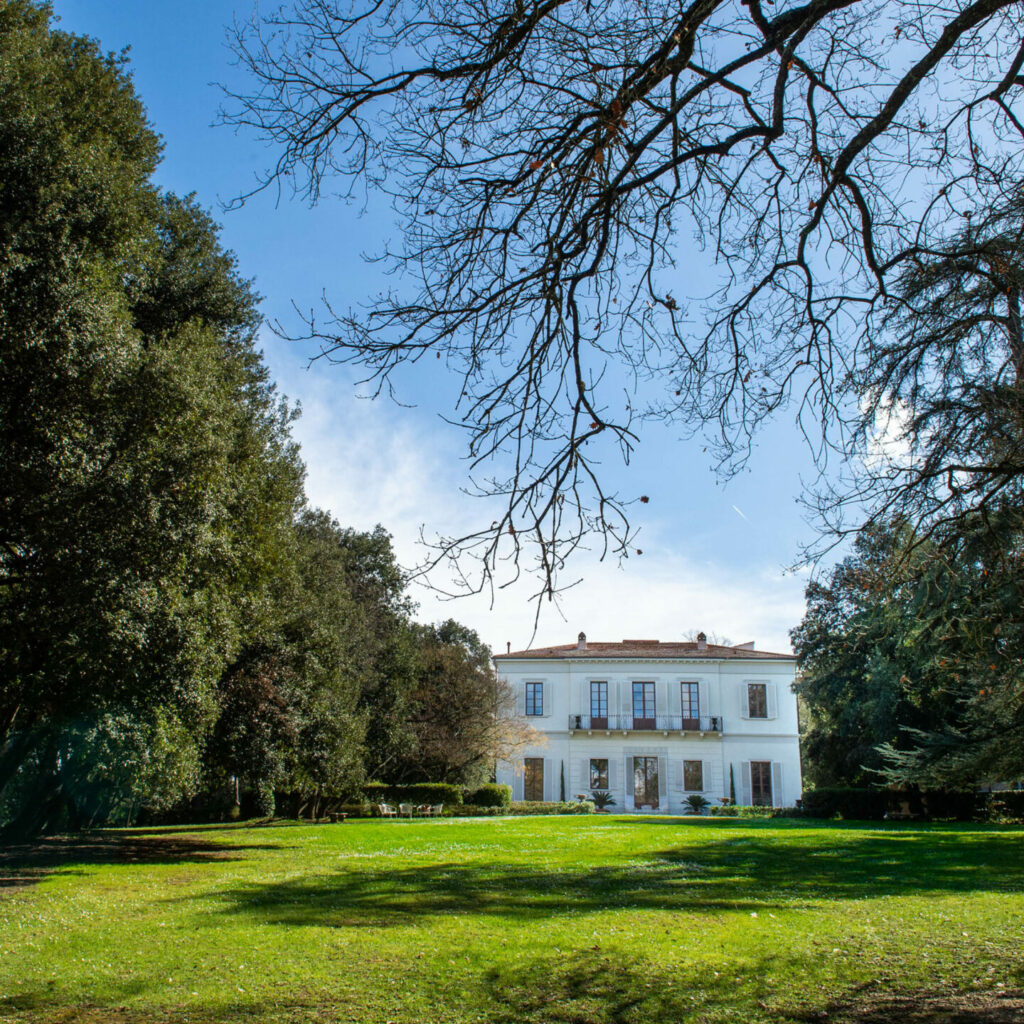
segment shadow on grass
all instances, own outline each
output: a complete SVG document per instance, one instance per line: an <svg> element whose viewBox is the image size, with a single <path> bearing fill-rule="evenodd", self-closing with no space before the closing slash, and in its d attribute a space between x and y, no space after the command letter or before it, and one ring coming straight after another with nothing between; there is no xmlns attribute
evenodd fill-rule
<svg viewBox="0 0 1024 1024"><path fill-rule="evenodd" d="M619 908L663 910L674 912L740 911L811 906L827 900L982 891L1024 891L1024 859L1019 857L1019 837L1010 833L846 830L812 842L806 832L775 829L712 838L589 868L573 863L562 866L529 861L436 863L388 869L385 862L353 860L334 870L281 881L255 882L220 892L224 913L251 915L259 920L283 924L345 927L403 925L421 916L479 914L524 919Z"/></svg>
<svg viewBox="0 0 1024 1024"><path fill-rule="evenodd" d="M1024 1019L1024 992L962 993L915 991L896 993L870 985L851 988L840 997L823 1005L809 991L804 1006L793 1006L790 993L807 968L807 957L785 958L765 950L763 954L717 972L703 965L691 965L671 971L641 957L627 963L592 950L572 957L547 959L513 970L495 968L485 977L489 997L497 1007L487 1018L495 1024L518 1024L536 1021L545 1024L638 1024L644 1022L760 1021L793 1024L894 1024L1017 1024Z"/></svg>
<svg viewBox="0 0 1024 1024"><path fill-rule="evenodd" d="M271 848L287 849L280 844L225 845L200 836L147 833L140 831L86 833L80 836L47 837L34 841L0 848L0 891L31 885L50 875L76 873L86 866L139 863L150 864L180 864L239 860L249 851Z"/></svg>

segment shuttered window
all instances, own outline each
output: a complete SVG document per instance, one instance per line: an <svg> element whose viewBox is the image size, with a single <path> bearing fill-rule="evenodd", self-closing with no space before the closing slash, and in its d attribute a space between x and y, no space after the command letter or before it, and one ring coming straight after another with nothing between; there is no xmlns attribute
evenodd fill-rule
<svg viewBox="0 0 1024 1024"><path fill-rule="evenodd" d="M767 683L747 683L747 692L748 717L752 719L768 719Z"/></svg>
<svg viewBox="0 0 1024 1024"><path fill-rule="evenodd" d="M607 790L609 787L609 763L607 758L596 758L589 761L590 769L590 783L589 788L592 790Z"/></svg>
<svg viewBox="0 0 1024 1024"><path fill-rule="evenodd" d="M543 716L544 712L543 687L543 682L526 682L526 693L525 714L528 716Z"/></svg>
<svg viewBox="0 0 1024 1024"><path fill-rule="evenodd" d="M703 767L703 762L698 760L683 760L683 790L689 792L701 792L704 790Z"/></svg>
<svg viewBox="0 0 1024 1024"><path fill-rule="evenodd" d="M544 758L524 758L524 801L544 801Z"/></svg>

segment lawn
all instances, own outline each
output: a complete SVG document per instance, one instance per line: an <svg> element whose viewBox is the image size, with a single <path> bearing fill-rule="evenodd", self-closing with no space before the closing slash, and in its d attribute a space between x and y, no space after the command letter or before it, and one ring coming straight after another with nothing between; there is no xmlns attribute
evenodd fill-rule
<svg viewBox="0 0 1024 1024"><path fill-rule="evenodd" d="M1005 828L594 816L351 822L342 825L241 827L114 833L8 851L0 858L0 1022L67 1022L418 1022L766 1022L830 1020L1009 1021L1024 1017L1024 831Z"/></svg>

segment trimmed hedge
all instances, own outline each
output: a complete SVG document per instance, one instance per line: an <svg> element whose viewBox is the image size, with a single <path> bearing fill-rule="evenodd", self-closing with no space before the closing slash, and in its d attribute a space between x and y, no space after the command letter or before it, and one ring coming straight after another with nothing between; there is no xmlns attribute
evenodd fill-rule
<svg viewBox="0 0 1024 1024"><path fill-rule="evenodd" d="M540 802L514 801L504 813L515 815L557 815L590 814L595 812L594 804L590 801Z"/></svg>
<svg viewBox="0 0 1024 1024"><path fill-rule="evenodd" d="M800 809L794 808L740 805L728 805L722 806L714 805L709 808L708 814L716 817L749 818L802 817L803 813Z"/></svg>
<svg viewBox="0 0 1024 1024"><path fill-rule="evenodd" d="M402 786L395 786L378 783L369 783L361 789L365 799L374 804L383 802L392 803L412 803L416 805L428 804L432 805L441 804L448 806L463 804L463 789L459 786L442 783L421 783Z"/></svg>
<svg viewBox="0 0 1024 1024"><path fill-rule="evenodd" d="M511 803L512 793L511 786L491 783L483 785L476 790L466 794L464 802L475 807L500 808L508 808Z"/></svg>

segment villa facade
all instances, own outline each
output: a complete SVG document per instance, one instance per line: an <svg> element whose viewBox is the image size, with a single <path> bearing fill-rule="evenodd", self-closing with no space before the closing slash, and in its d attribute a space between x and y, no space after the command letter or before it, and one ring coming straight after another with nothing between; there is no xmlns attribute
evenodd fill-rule
<svg viewBox="0 0 1024 1024"><path fill-rule="evenodd" d="M802 789L793 656L755 651L753 643L736 646L709 645L702 633L694 643L628 639L618 643L588 643L582 632L576 644L506 653L494 658L498 672L515 688L519 711L545 739L516 761L498 766L497 781L512 785L514 799L551 801L589 793L610 791L615 810L681 813L689 796L699 794L715 805L734 792L737 804L793 806Z"/></svg>

